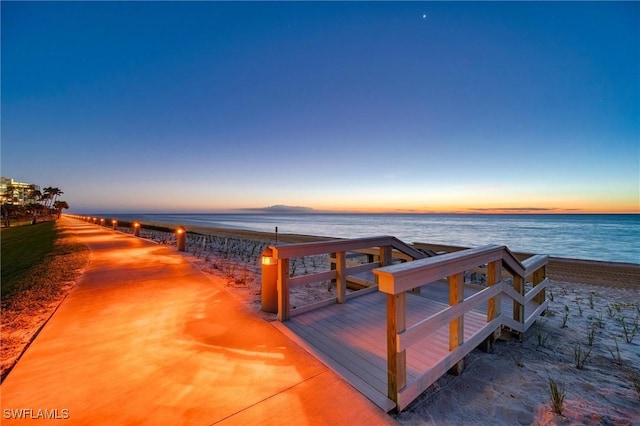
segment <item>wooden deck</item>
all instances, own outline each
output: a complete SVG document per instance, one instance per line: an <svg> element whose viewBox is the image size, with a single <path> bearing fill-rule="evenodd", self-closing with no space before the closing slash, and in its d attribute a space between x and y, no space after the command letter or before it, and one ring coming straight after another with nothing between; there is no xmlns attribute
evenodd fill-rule
<svg viewBox="0 0 640 426"><path fill-rule="evenodd" d="M277 322L273 324L312 353L385 411L391 411L397 404L387 397L387 331L386 294L375 292L351 299L346 304L334 304L294 316L284 323ZM430 338L426 338L407 349L407 380L408 384L439 364L446 363L449 352L449 325L437 330ZM407 293L407 327L448 307L449 288L445 280L422 286L420 294ZM485 303L464 315L464 341L468 342L480 330L487 325L487 304ZM513 303L509 297L503 296L500 313L508 318L513 318ZM477 293L482 287L467 285L465 289L465 298ZM525 308L527 315L539 306L530 301ZM427 379L429 385L437 380L441 374L435 374Z"/></svg>
<svg viewBox="0 0 640 426"><path fill-rule="evenodd" d="M266 262L277 269L276 285L278 302L277 317L283 324L276 325L344 377L356 388L385 410L403 410L435 381L451 369L458 371L463 367L463 358L504 326L522 334L548 306L545 293L548 282L545 271L549 256L535 255L521 261L505 246L492 245L432 256L419 252L391 235L347 240L337 240L270 247L275 262ZM290 306L290 288L333 279L336 289L336 296L314 304L294 308ZM293 277L289 265L290 259L327 253L333 258L332 269ZM376 285L347 295L347 286L354 276L373 273ZM487 286L465 286L466 275L480 274ZM353 262L350 257L353 252L367 254L366 263Z"/></svg>

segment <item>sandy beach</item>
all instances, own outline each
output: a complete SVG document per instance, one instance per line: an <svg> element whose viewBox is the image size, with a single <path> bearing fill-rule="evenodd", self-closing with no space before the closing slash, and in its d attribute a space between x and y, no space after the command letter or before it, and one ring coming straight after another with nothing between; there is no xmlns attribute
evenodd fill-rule
<svg viewBox="0 0 640 426"><path fill-rule="evenodd" d="M493 424L640 424L640 266L633 264L552 258L548 268L551 284L548 294L550 308L525 335L521 341L504 332L491 354L475 350L467 357L465 370L461 376L445 375L404 411L393 415L400 424L486 424L489 418ZM198 244L200 236L196 236L185 256L205 273L226 276L227 289L253 312L267 320L274 321L276 316L260 310L260 268L255 258L247 262L231 255L224 259L206 254ZM250 247L257 242L263 247L274 242L273 235L248 231L222 230L203 227L187 227L189 231L205 235L224 235ZM326 285L310 285L292 293L292 303L301 305L329 297ZM552 412L549 393L550 378L563 389L565 396L562 414ZM312 236L280 235L280 241L297 242L315 240ZM313 268L312 262L306 262L300 268Z"/></svg>
<svg viewBox="0 0 640 426"><path fill-rule="evenodd" d="M520 340L507 333L497 342L491 354L475 350L467 357L465 370L460 376L444 375L403 412L389 414L400 424L567 424L640 424L640 265L603 262L557 260L559 267L550 271L551 284L547 294L550 304L546 314L537 321ZM185 257L205 273L225 277L227 291L243 303L254 314L268 321L275 321L275 315L260 310L260 266L258 260L262 249L275 242L273 235L256 232L187 227L190 233ZM292 304L304 304L329 297L326 285L318 284L308 286L292 294ZM561 415L552 411L549 392L551 379L565 392ZM140 236L173 245L170 234L155 230ZM298 266L302 271L322 267L326 259L303 259ZM312 236L280 235L279 242L300 242L318 239ZM171 229L171 224L153 224Z"/></svg>

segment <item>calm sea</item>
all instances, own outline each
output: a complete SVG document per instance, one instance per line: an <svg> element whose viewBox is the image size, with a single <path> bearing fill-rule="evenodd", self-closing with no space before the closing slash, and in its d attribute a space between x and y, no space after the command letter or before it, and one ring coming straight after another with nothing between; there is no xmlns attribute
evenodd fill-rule
<svg viewBox="0 0 640 426"><path fill-rule="evenodd" d="M640 215L629 214L609 215L523 215L519 214L491 215L422 214L418 215L390 214L142 214L134 215L116 214L115 217L148 221L272 232L287 233L348 238L383 235L392 235L408 243L421 242L473 247L489 244L507 245L512 251L546 254L559 257L635 263L640 264Z"/></svg>

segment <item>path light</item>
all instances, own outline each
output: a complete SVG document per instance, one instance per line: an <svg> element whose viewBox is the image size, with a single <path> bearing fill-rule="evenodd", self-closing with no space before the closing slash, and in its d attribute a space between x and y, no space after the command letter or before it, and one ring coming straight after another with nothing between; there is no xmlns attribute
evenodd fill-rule
<svg viewBox="0 0 640 426"><path fill-rule="evenodd" d="M95 217L94 216L92 222L95 224L97 224L97 218Z"/></svg>
<svg viewBox="0 0 640 426"><path fill-rule="evenodd" d="M277 281L278 275L277 260L273 256L273 251L270 247L263 250L261 260L261 274L262 278L261 287L261 309L266 312L277 313L278 308L277 291Z"/></svg>
<svg viewBox="0 0 640 426"><path fill-rule="evenodd" d="M112 221L112 226L115 231L117 228L117 221L118 220L114 219Z"/></svg>
<svg viewBox="0 0 640 426"><path fill-rule="evenodd" d="M139 236L140 234L140 223L136 222L133 223L133 228L134 236Z"/></svg>
<svg viewBox="0 0 640 426"><path fill-rule="evenodd" d="M100 219L100 223L103 227L105 224L105 219L103 218Z"/></svg>
<svg viewBox="0 0 640 426"><path fill-rule="evenodd" d="M178 251L180 251L184 252L185 250L185 241L186 231L184 227L180 226L181 227L178 227L176 231L177 241L177 247Z"/></svg>

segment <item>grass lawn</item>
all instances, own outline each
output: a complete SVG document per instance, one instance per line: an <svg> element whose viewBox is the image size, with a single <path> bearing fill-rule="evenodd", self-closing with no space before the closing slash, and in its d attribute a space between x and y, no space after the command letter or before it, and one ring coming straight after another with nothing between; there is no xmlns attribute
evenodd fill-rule
<svg viewBox="0 0 640 426"><path fill-rule="evenodd" d="M0 234L2 293L0 303L2 318L0 325L0 383L5 379L27 346L73 287L79 278L89 259L89 250L84 244L80 243L71 229L63 223L50 221L38 224L12 228L3 228Z"/></svg>
<svg viewBox="0 0 640 426"><path fill-rule="evenodd" d="M3 299L11 296L20 289L21 278L33 268L42 262L53 251L58 232L54 221L32 225L9 228L4 228L0 234L1 266L1 290Z"/></svg>

